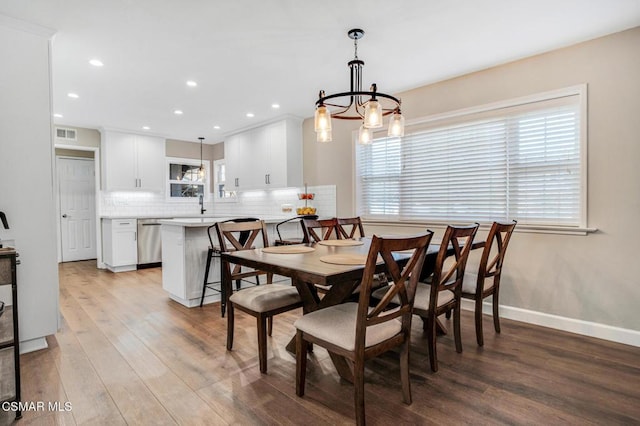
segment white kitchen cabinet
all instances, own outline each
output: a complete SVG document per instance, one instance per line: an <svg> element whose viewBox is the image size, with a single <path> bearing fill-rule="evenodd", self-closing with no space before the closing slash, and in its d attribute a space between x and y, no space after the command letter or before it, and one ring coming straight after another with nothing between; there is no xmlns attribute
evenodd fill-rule
<svg viewBox="0 0 640 426"><path fill-rule="evenodd" d="M103 262L107 268L113 272L119 272L135 270L137 267L137 219L102 219Z"/></svg>
<svg viewBox="0 0 640 426"><path fill-rule="evenodd" d="M302 134L301 121L293 118L283 120L230 136L225 142L225 157L227 180L230 189L240 190L280 188L302 186Z"/></svg>
<svg viewBox="0 0 640 426"><path fill-rule="evenodd" d="M122 190L143 190L157 192L165 191L165 142L164 138L142 135L131 134L115 131L103 130L101 141L102 171L102 188L107 191Z"/></svg>

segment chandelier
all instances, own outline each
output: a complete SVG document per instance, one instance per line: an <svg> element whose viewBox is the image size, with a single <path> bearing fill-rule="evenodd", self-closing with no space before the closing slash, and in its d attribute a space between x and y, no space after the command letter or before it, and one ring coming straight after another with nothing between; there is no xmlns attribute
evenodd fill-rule
<svg viewBox="0 0 640 426"><path fill-rule="evenodd" d="M348 62L350 70L350 91L327 95L321 89L316 105L314 125L318 142L328 142L332 140L331 131L331 119L362 120L358 135L358 144L368 144L372 142L373 136L372 129L383 128L383 117L391 115L388 130L388 136L399 137L404 136L404 118L401 113L400 105L401 101L396 97L377 91L377 84L372 84L369 91L362 91L362 69L365 61L358 59L357 43L364 35L363 29L351 29L348 33L348 37L354 40L354 59ZM334 112L330 111L327 107L334 107Z"/></svg>

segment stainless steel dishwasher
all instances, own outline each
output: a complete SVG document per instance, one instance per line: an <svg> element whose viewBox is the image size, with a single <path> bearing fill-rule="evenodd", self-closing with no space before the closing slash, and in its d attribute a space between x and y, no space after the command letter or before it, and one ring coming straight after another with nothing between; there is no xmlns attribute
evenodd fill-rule
<svg viewBox="0 0 640 426"><path fill-rule="evenodd" d="M137 240L138 262L138 267L149 267L160 266L162 261L161 242L161 225L159 222L160 219L137 219Z"/></svg>

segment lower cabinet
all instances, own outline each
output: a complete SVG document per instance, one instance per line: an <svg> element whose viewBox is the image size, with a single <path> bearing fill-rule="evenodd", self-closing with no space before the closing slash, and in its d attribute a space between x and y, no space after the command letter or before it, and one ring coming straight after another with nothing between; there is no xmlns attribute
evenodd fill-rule
<svg viewBox="0 0 640 426"><path fill-rule="evenodd" d="M102 226L103 248L103 262L108 270L115 272L119 272L135 270L138 262L137 255L137 219L102 219Z"/></svg>

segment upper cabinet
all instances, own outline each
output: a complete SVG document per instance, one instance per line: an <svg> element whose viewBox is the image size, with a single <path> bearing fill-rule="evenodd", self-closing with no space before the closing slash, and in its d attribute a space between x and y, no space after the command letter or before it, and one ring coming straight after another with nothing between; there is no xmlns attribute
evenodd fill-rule
<svg viewBox="0 0 640 426"><path fill-rule="evenodd" d="M229 190L243 190L294 187L302 185L302 121L294 118L289 118L230 136L225 141L226 182Z"/></svg>
<svg viewBox="0 0 640 426"><path fill-rule="evenodd" d="M165 187L165 139L151 136L122 133L117 131L103 130L101 141L102 187L106 191L121 190L143 190L157 192L163 192Z"/></svg>

